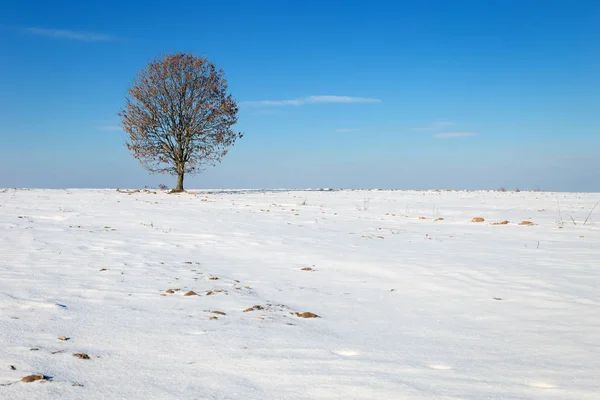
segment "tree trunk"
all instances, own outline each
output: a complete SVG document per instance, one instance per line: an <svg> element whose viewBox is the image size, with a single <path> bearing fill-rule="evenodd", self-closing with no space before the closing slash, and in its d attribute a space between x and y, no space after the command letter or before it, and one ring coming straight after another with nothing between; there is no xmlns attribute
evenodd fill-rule
<svg viewBox="0 0 600 400"><path fill-rule="evenodd" d="M173 192L182 192L184 191L183 184L184 176L184 172L182 171L181 170L178 174L177 184L175 188L174 187Z"/></svg>

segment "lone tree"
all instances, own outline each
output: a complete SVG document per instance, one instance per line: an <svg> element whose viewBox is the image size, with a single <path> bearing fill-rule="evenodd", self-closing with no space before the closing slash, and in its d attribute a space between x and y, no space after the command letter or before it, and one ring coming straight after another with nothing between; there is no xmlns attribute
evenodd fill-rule
<svg viewBox="0 0 600 400"><path fill-rule="evenodd" d="M228 150L242 134L231 129L237 122L238 107L232 96L227 94L227 84L222 70L217 70L214 64L200 57L180 53L172 55L167 55L150 63L141 71L129 89L125 107L119 114L124 130L130 135L126 146L147 170L153 173L168 173L178 177L174 193L183 191L184 175L200 172L210 165L214 166L226 155Z"/></svg>

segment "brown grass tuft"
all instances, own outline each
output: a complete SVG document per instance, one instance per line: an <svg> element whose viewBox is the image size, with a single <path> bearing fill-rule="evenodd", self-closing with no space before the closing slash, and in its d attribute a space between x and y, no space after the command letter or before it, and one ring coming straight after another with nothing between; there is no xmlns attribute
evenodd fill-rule
<svg viewBox="0 0 600 400"><path fill-rule="evenodd" d="M303 313L296 312L295 315L302 318L320 318L319 316L313 313L309 312L301 312Z"/></svg>
<svg viewBox="0 0 600 400"><path fill-rule="evenodd" d="M40 375L36 374L34 375L30 375L25 377L21 379L22 382L29 383L40 380L46 380L46 378L44 375Z"/></svg>
<svg viewBox="0 0 600 400"><path fill-rule="evenodd" d="M255 305L255 306L248 308L242 311L245 312L250 312L256 310L264 310L264 307L260 305Z"/></svg>

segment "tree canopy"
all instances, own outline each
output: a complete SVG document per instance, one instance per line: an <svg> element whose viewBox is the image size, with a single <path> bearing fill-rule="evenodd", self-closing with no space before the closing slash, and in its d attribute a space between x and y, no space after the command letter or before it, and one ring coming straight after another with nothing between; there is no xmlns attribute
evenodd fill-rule
<svg viewBox="0 0 600 400"><path fill-rule="evenodd" d="M129 89L125 107L119 114L123 128L129 137L126 143L127 147L146 169L153 173L166 173L178 176L177 185L173 191L183 191L183 182L185 174L194 174L219 163L242 134L231 129L238 121L238 107L236 102L227 91L228 86L222 70L217 70L214 64L203 58L187 54L179 53L165 56L149 63L147 67L140 72Z"/></svg>

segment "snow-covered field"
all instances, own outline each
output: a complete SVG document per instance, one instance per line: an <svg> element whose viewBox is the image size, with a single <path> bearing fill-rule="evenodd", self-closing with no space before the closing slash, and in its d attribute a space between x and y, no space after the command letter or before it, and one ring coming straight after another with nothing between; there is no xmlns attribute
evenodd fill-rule
<svg viewBox="0 0 600 400"><path fill-rule="evenodd" d="M175 195L155 191L130 193L111 190L7 190L0 190L0 394L1 399L596 399L600 398L600 206L583 225L600 194L427 191L197 191ZM32 383L21 382L22 377L42 373L46 378ZM294 313L316 313L320 318L302 318ZM75 358L74 353L85 353L90 359ZM485 217L485 222L471 222L474 217ZM508 225L490 224L508 219ZM518 225L525 219L534 225Z"/></svg>

